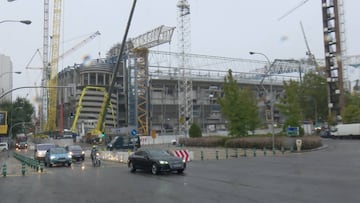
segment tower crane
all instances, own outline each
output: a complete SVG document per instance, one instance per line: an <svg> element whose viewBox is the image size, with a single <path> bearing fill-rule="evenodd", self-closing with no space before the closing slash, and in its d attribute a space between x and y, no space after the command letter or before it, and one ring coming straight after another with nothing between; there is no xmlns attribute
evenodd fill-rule
<svg viewBox="0 0 360 203"><path fill-rule="evenodd" d="M99 31L97 31L93 33L85 39L80 42L68 50L66 51L58 57L58 60L62 60L63 59L67 56L74 52L86 44L90 41L94 39L95 39L95 37L101 34ZM30 67L30 64L36 55L37 54L39 54L40 57L43 61L43 58L41 54L39 49L37 49L33 56L31 58L26 67L26 69L44 69L44 67Z"/></svg>
<svg viewBox="0 0 360 203"><path fill-rule="evenodd" d="M51 56L50 71L50 75L48 83L49 89L49 106L48 113L47 128L45 128L49 131L55 131L56 129L56 119L57 107L56 109L57 101L57 88L56 88L58 80L57 79L58 70L59 54L60 31L61 17L61 10L62 0L54 0L53 4L53 22L52 37Z"/></svg>
<svg viewBox="0 0 360 203"><path fill-rule="evenodd" d="M190 53L191 45L190 46L191 41L190 36L190 4L185 0L179 0L177 4L178 12L178 31L177 29L178 37L178 50L180 54L179 63L180 70L179 74L178 85L179 112L179 130L185 132L186 136L189 128L188 124L192 122L193 118L192 90L192 82L190 78L186 75L185 71L188 70L189 62L186 53Z"/></svg>

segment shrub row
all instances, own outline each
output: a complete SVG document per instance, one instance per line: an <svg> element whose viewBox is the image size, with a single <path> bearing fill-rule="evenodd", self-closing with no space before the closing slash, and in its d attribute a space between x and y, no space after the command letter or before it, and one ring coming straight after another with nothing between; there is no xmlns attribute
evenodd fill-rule
<svg viewBox="0 0 360 203"><path fill-rule="evenodd" d="M272 148L272 137L266 136L259 136L239 137L233 138L235 137L212 136L207 137L193 138L180 138L179 143L185 146L194 147L216 147L239 148L252 148L263 149L265 146L268 150ZM322 145L320 136L309 136L295 137L279 136L275 136L275 148L280 149L282 146L286 149L292 149L290 148L296 149L296 140L301 138L302 142L302 149L304 150L313 149L321 146Z"/></svg>

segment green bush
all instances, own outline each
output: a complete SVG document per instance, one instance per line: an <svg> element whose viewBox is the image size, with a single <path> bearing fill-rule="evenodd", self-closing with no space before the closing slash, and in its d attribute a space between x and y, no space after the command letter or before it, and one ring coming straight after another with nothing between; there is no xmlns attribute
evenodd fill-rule
<svg viewBox="0 0 360 203"><path fill-rule="evenodd" d="M227 137L215 136L209 136L207 137L189 138L181 138L179 139L179 143L186 146L199 147L220 147L224 146L225 140L226 142Z"/></svg>
<svg viewBox="0 0 360 203"><path fill-rule="evenodd" d="M252 148L263 149L264 147L268 149L272 149L272 139L271 135L263 135L259 136L253 136L247 137L237 138L218 136L214 136L195 138L180 138L179 143L186 146L199 147L216 147L239 148ZM322 146L321 139L319 136L310 136L290 137L286 136L276 135L274 140L276 140L274 144L276 149L281 149L282 146L287 150L293 149L294 151L296 148L296 140L301 138L302 142L302 150L313 149Z"/></svg>
<svg viewBox="0 0 360 203"><path fill-rule="evenodd" d="M189 136L194 138L197 137L202 137L202 135L201 128L195 123L194 123L190 126L189 131Z"/></svg>

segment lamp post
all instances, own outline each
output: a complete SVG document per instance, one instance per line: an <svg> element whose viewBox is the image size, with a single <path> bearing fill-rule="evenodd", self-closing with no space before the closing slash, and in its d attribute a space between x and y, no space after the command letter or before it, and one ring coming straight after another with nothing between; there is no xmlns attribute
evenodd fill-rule
<svg viewBox="0 0 360 203"><path fill-rule="evenodd" d="M19 71L7 71L9 72L5 72L0 74L0 78L7 74L13 73L17 74L21 74L23 72Z"/></svg>
<svg viewBox="0 0 360 203"><path fill-rule="evenodd" d="M270 79L270 91L271 95L270 100L270 107L271 123L272 141L272 148L274 151L275 147L275 141L274 124L274 114L273 116L274 109L273 92L273 84L271 76L271 71L272 65L268 57L264 54L260 52L254 52L250 51L249 54L252 55L256 54L261 55L265 57L268 63L269 68L268 66L267 74L264 76L268 75Z"/></svg>
<svg viewBox="0 0 360 203"><path fill-rule="evenodd" d="M1 21L0 22L0 23L13 22L18 22L24 24L29 25L33 22L29 20L3 20Z"/></svg>

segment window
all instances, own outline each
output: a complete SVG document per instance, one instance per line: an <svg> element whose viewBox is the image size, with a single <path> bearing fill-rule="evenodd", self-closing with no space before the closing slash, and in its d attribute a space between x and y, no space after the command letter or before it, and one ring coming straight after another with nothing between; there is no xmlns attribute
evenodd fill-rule
<svg viewBox="0 0 360 203"><path fill-rule="evenodd" d="M96 73L90 73L90 85L96 85Z"/></svg>
<svg viewBox="0 0 360 203"><path fill-rule="evenodd" d="M98 85L105 85L104 80L104 74L100 73L98 75Z"/></svg>

